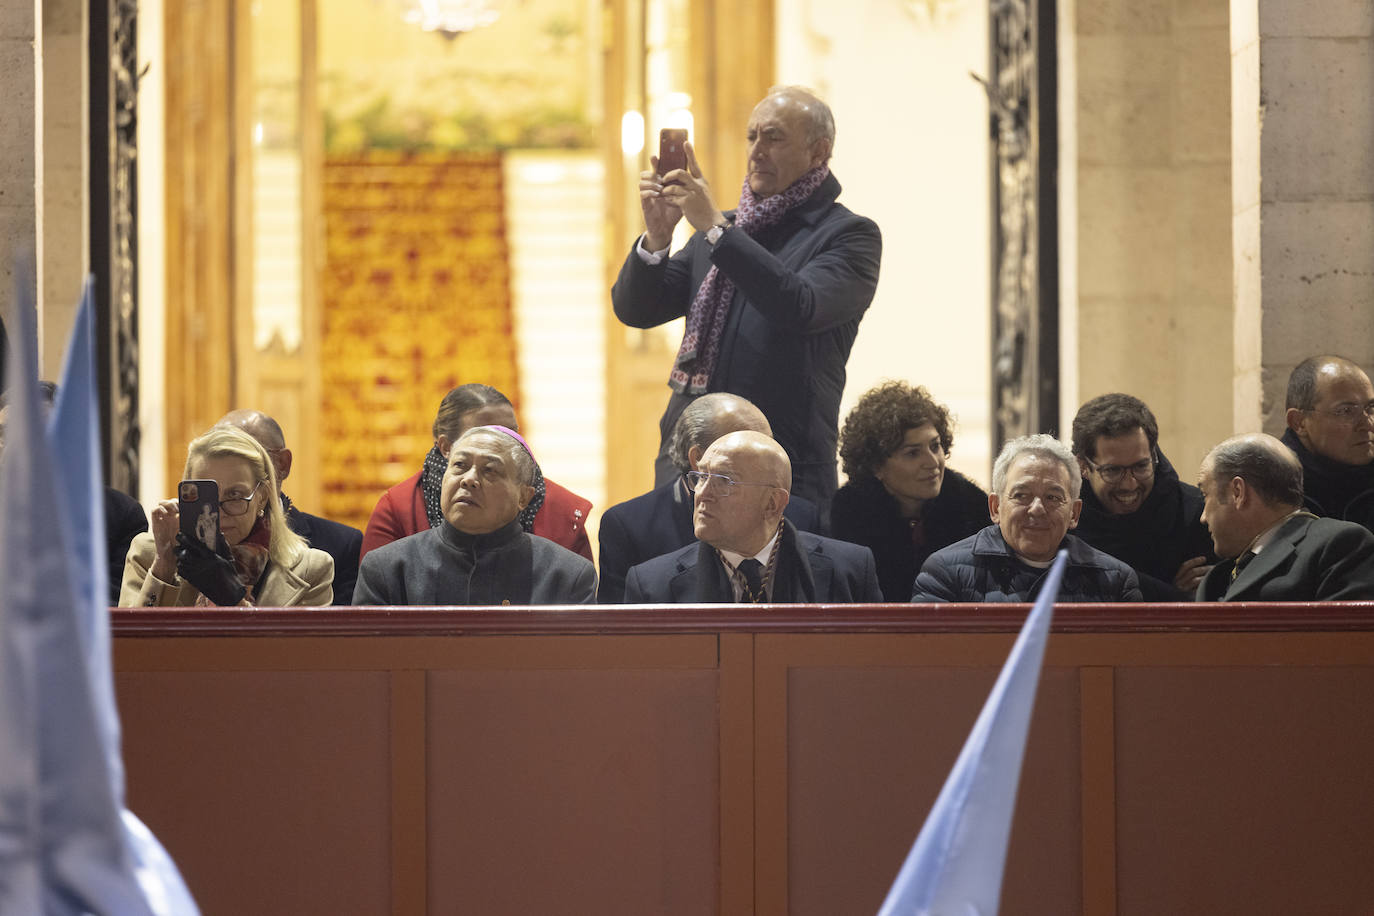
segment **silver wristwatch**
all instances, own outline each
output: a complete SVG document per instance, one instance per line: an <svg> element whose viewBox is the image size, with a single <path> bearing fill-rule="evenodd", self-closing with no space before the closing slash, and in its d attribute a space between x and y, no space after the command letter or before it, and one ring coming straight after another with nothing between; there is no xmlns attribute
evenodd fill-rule
<svg viewBox="0 0 1374 916"><path fill-rule="evenodd" d="M712 225L707 231L705 235L706 241L713 246L717 243L724 233L730 227L730 223Z"/></svg>

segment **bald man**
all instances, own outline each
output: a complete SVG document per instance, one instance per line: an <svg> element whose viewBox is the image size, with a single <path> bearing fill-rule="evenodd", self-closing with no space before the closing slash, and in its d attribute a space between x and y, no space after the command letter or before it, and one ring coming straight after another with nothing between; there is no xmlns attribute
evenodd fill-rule
<svg viewBox="0 0 1374 916"><path fill-rule="evenodd" d="M787 453L770 436L754 430L726 434L704 450L697 469L687 475L695 492L694 527L697 542L629 569L626 586L626 603L830 603L883 601L873 557L868 548L798 531L783 516L793 479Z"/></svg>
<svg viewBox="0 0 1374 916"><path fill-rule="evenodd" d="M1286 429L1282 439L1302 464L1306 507L1314 514L1355 521L1374 531L1374 386L1363 369L1344 357L1325 355L1306 359L1291 372L1286 395Z"/></svg>
<svg viewBox="0 0 1374 916"><path fill-rule="evenodd" d="M747 124L747 174L736 209L721 211L715 193L734 189L711 188L689 142L685 147L687 167L666 172L644 171L637 186L646 230L628 254L611 294L615 316L628 327L649 328L686 316L685 333L668 381L673 391L660 423L661 445L655 468L657 486L677 477L666 452L671 431L685 407L701 393L726 391L749 398L769 418L773 434L792 459L796 493L817 503L824 517L838 484L836 462L839 410L847 363L862 318L875 294L881 255L879 226L837 202L842 188L828 166L835 140L835 119L824 100L796 85L773 87L754 109ZM684 248L668 256L675 227L684 219L694 231Z"/></svg>
<svg viewBox="0 0 1374 916"><path fill-rule="evenodd" d="M337 606L352 605L363 535L359 529L303 512L296 507L283 491L279 495L289 528L304 538L310 545L329 554L334 559L333 604ZM247 409L229 411L216 425L236 426L242 429L264 446L276 469L280 488L290 473L294 456L286 445L281 427L274 418L260 411Z"/></svg>
<svg viewBox="0 0 1374 916"><path fill-rule="evenodd" d="M1198 585L1198 600L1246 601L1374 600L1374 535L1358 524L1313 515L1303 509L1303 470L1296 456L1279 440L1261 433L1230 438L1214 448L1202 462L1198 484L1205 498L1202 519L1209 528L1217 555L1222 559Z"/></svg>
<svg viewBox="0 0 1374 916"><path fill-rule="evenodd" d="M749 430L771 436L771 429L763 412L745 398L726 393L707 394L689 404L675 426L669 440L668 455L678 473L675 478L647 493L609 508L603 516L599 529L599 572L598 601L603 604L623 602L627 572L633 566L695 542L693 514L693 490L685 475L696 469L708 446L730 432ZM819 509L811 501L793 495L784 507L784 516L800 531L819 533L820 527Z"/></svg>

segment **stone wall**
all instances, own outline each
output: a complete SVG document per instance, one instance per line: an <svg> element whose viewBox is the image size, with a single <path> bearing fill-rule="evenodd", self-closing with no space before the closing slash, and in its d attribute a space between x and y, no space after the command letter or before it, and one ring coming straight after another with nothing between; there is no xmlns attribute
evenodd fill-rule
<svg viewBox="0 0 1374 916"><path fill-rule="evenodd" d="M1292 367L1308 355L1336 351L1371 369L1374 362L1374 118L1368 95L1374 83L1374 9L1369 4L1319 0L1245 0L1232 4L1231 49L1234 170L1233 225L1236 298L1234 333L1234 422L1236 431L1264 430L1276 434L1282 431L1285 384Z"/></svg>
<svg viewBox="0 0 1374 916"><path fill-rule="evenodd" d="M1075 104L1074 156L1063 179L1076 190L1076 208L1063 211L1075 274L1065 290L1077 287L1077 299L1064 305L1075 316L1076 336L1064 343L1078 348L1064 364L1078 370L1064 385L1077 389L1078 403L1110 391L1125 391L1147 402L1160 420L1162 450L1189 481L1209 447L1232 432L1230 392L1232 378L1230 81L1227 0L1079 0L1065 6L1074 21L1061 24L1061 59L1068 54L1073 83L1062 88L1060 97ZM1066 437L1076 405L1065 405L1062 432Z"/></svg>

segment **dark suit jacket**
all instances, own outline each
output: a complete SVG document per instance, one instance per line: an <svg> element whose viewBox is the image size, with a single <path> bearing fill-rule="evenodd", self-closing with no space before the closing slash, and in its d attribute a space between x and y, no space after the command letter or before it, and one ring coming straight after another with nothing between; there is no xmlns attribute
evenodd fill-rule
<svg viewBox="0 0 1374 916"><path fill-rule="evenodd" d="M625 598L631 604L683 603L732 603L733 599L723 567L713 550L700 542L694 542L676 551L632 567L627 576ZM803 532L795 532L801 567L798 574L814 583L814 602L819 603L881 603L883 599L872 554L868 548Z"/></svg>
<svg viewBox="0 0 1374 916"><path fill-rule="evenodd" d="M111 607L117 605L122 584L124 568L133 538L137 535L148 530L149 526L145 512L139 503L123 492L107 486L104 501L106 534L108 551L109 590Z"/></svg>
<svg viewBox="0 0 1374 916"><path fill-rule="evenodd" d="M1374 600L1374 534L1354 522L1301 515L1284 522L1272 540L1244 566L1233 582L1230 575L1236 561L1226 560L1217 564L1198 586L1197 600L1259 601Z"/></svg>
<svg viewBox="0 0 1374 916"><path fill-rule="evenodd" d="M631 567L696 542L693 521L693 500L680 477L647 493L609 508L603 515L599 531L600 559L598 604L620 603L624 601L626 575ZM819 512L815 504L801 497L791 497L783 515L800 531L819 532Z"/></svg>
<svg viewBox="0 0 1374 916"><path fill-rule="evenodd" d="M879 271L882 238L876 224L837 203L841 185L831 174L809 199L788 213L781 221L752 237L742 231L727 231L713 247L697 232L682 250L658 265L646 265L634 250L629 253L611 293L615 314L627 326L649 329L687 314L696 291L713 265L736 286L709 390L734 393L752 401L768 417L775 438L792 460L793 493L816 502L824 517L837 486L836 457L839 405L846 378L845 367L862 317L874 297ZM661 444L655 484L664 484L679 472L661 459L674 424L693 396L674 393L660 423Z"/></svg>
<svg viewBox="0 0 1374 916"><path fill-rule="evenodd" d="M355 528L300 511L283 495L286 518L291 530L305 538L310 546L328 553L334 559L333 604L343 606L352 605L354 587L357 580L363 533Z"/></svg>

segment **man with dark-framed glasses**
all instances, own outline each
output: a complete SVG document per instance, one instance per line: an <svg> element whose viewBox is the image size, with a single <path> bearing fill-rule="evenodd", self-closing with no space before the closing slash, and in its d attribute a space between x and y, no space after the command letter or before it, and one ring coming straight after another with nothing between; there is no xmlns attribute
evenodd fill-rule
<svg viewBox="0 0 1374 916"><path fill-rule="evenodd" d="M1088 400L1079 410L1072 423L1072 449L1084 481L1083 506L1076 534L1087 543L1127 563L1136 571L1146 601L1191 601L1199 584L1216 560L1207 526L1202 522L1203 498L1199 489L1183 481L1159 449L1159 425L1148 405L1129 394L1111 393Z"/></svg>
<svg viewBox="0 0 1374 916"><path fill-rule="evenodd" d="M1315 514L1352 521L1374 531L1374 387L1364 369L1341 356L1323 355L1306 358L1291 372L1286 393L1286 429L1281 440L1294 452L1302 466L1305 508Z"/></svg>
<svg viewBox="0 0 1374 916"><path fill-rule="evenodd" d="M788 455L774 439L757 431L736 431L716 440L686 477L695 494L693 521L697 542L630 568L626 579L626 603L834 603L883 601L870 549L800 531L783 517L793 483Z"/></svg>
<svg viewBox="0 0 1374 916"><path fill-rule="evenodd" d="M729 393L717 392L701 396L686 407L678 420L669 439L668 454L679 476L647 493L608 508L603 515L598 532L600 547L598 558L598 602L603 604L624 602L626 577L631 567L697 542L694 530L694 492L684 476L695 469L711 444L728 433L749 429L772 437L771 428L763 413L748 400ZM820 520L816 504L791 493L783 514L799 531L820 532Z"/></svg>

